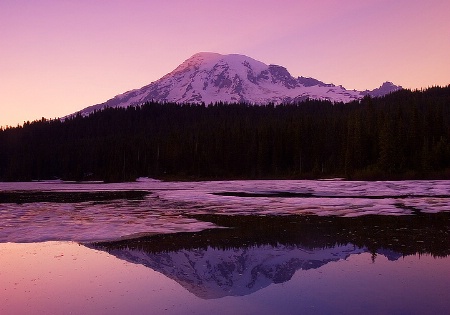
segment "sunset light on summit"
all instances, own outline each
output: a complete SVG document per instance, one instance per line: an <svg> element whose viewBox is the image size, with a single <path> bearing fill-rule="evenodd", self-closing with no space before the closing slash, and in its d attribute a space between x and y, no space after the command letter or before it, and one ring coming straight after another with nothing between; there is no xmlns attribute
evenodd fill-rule
<svg viewBox="0 0 450 315"><path fill-rule="evenodd" d="M101 103L114 96L156 81L171 71L184 60L198 52L209 51L224 54L243 54L267 64L281 65L287 68L293 77L313 77L325 82L343 86L349 90L375 89L383 82L390 81L409 89L419 89L437 85L444 86L449 84L450 64L447 59L450 52L450 1L389 1L380 0L360 1L267 1L111 1L107 2L46 0L37 2L4 0L0 2L0 94L0 126L21 124L28 120L60 117L91 105Z"/></svg>

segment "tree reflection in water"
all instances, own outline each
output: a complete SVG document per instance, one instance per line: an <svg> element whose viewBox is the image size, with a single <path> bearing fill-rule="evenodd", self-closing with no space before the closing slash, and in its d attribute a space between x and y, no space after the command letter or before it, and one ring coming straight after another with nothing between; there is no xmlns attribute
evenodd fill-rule
<svg viewBox="0 0 450 315"><path fill-rule="evenodd" d="M351 255L370 251L375 262L377 255L382 255L393 261L403 256L418 254L429 254L435 257L447 257L450 253L449 233L450 229L450 212L442 212L434 214L418 213L406 216L388 216L372 215L349 218L328 216L260 216L192 215L196 219L212 222L222 228L210 229L199 232L188 232L147 236L141 238L85 244L89 247L106 251L121 259L149 267L180 283L185 288L199 297L206 299L220 298L226 296L239 296L251 294L271 284L289 281L297 270L317 269L330 262L346 259Z"/></svg>

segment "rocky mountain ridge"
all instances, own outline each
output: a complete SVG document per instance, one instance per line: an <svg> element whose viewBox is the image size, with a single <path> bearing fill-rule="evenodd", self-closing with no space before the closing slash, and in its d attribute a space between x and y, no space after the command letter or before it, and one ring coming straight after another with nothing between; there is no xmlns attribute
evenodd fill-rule
<svg viewBox="0 0 450 315"><path fill-rule="evenodd" d="M202 103L209 104L218 102L235 103L265 104L272 103L276 104L300 102L307 99L319 99L345 103L360 99L367 95L378 97L398 90L402 88L390 82L385 82L377 89L364 91L348 90L343 87L325 83L314 78L302 77L293 77L286 68L278 65L268 65L246 56L235 54L225 55L204 52L196 54L185 61L174 70L156 81L139 89L132 90L116 96L106 102L88 107L79 112L84 115L108 107L124 107L140 105L148 101L183 103Z"/></svg>

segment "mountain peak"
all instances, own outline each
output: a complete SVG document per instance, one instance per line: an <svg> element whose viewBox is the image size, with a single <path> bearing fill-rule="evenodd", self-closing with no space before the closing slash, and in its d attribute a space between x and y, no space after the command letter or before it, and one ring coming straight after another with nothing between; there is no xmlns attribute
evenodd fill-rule
<svg viewBox="0 0 450 315"><path fill-rule="evenodd" d="M181 72L188 70L192 68L200 67L202 64L210 62L214 62L221 58L222 56L221 54L209 52L200 52L193 55L189 58L187 59L175 69L175 70L168 74L169 75Z"/></svg>
<svg viewBox="0 0 450 315"><path fill-rule="evenodd" d="M208 52L200 52L193 55L182 63L179 67L180 67L186 64L200 64L210 62L215 62L221 58L223 57L223 55L218 53Z"/></svg>
<svg viewBox="0 0 450 315"><path fill-rule="evenodd" d="M274 104L299 102L309 98L327 100L334 102L348 102L360 99L367 95L378 97L402 88L386 81L380 88L370 91L361 91L347 90L341 86L324 83L316 79L302 77L294 78L285 67L278 65L268 65L245 55L235 54L224 55L212 52L199 52L187 59L175 69L160 79L144 87L121 94L103 103L86 108L80 112L85 115L105 107L123 107L139 105L147 101L153 101L183 103L203 103L208 104L217 102L263 104L274 103Z"/></svg>
<svg viewBox="0 0 450 315"><path fill-rule="evenodd" d="M223 56L223 55L218 53L212 52L199 52L193 55L189 58L187 59L211 59Z"/></svg>
<svg viewBox="0 0 450 315"><path fill-rule="evenodd" d="M363 93L367 95L367 94L373 97L380 97L393 92L403 89L402 86L398 86L389 81L385 81L381 86L375 89L371 90L372 91L367 90L364 92Z"/></svg>

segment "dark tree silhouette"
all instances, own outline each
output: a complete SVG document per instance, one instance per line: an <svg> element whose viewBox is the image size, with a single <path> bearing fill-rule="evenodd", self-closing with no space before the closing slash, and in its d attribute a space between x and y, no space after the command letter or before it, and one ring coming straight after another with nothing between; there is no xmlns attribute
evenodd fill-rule
<svg viewBox="0 0 450 315"><path fill-rule="evenodd" d="M450 178L450 86L416 91L403 90L378 98L367 98L347 104L316 100L307 100L298 104L257 106L246 104L229 104L219 103L208 105L147 103L137 107L106 109L85 117L78 115L64 121L43 119L12 128L0 129L0 180L25 180L58 178L76 180L99 179L109 181L129 181L141 176L175 179L284 178L344 177L358 179Z"/></svg>

